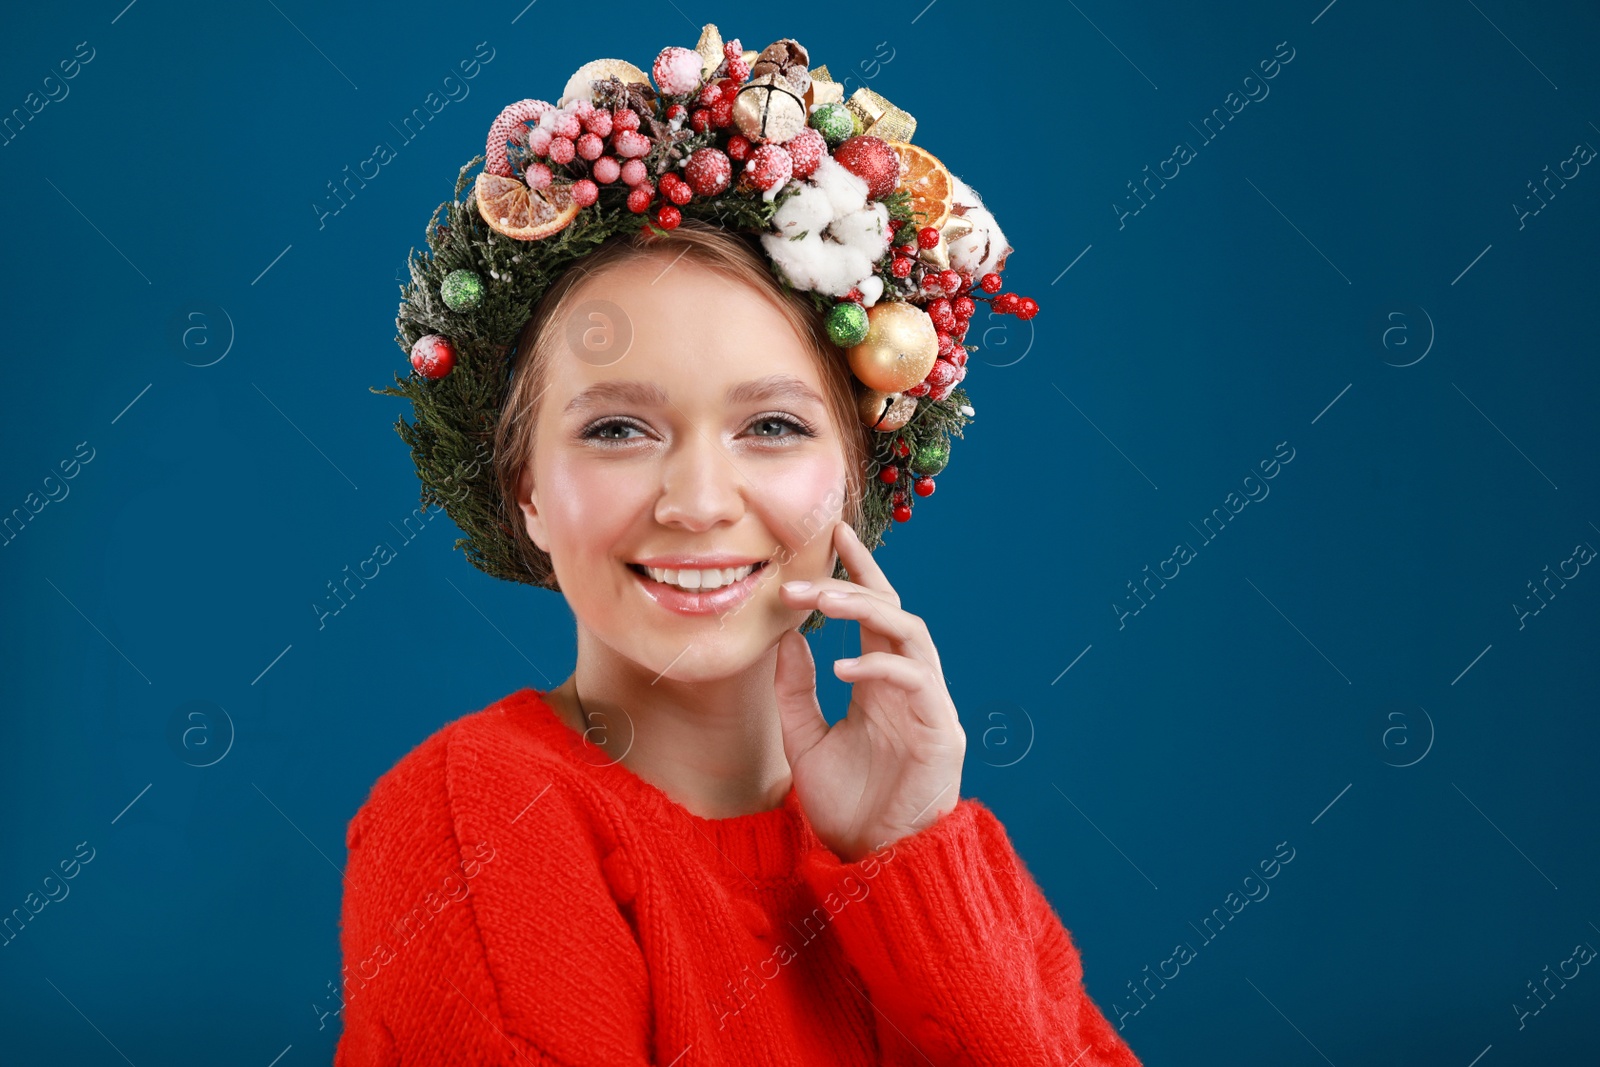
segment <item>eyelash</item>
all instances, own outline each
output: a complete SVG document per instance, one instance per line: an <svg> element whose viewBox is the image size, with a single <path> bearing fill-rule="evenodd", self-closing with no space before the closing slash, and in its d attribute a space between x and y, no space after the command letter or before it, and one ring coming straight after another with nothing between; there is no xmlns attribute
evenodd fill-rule
<svg viewBox="0 0 1600 1067"><path fill-rule="evenodd" d="M605 446L622 445L633 439L600 438L596 436L599 431L615 426L623 426L635 429L642 429L635 421L621 417L608 417L592 424L579 433L582 440L592 440ZM769 413L756 416L751 421L751 425L766 422L774 422L786 425L796 431L794 435L786 435L811 438L816 436L816 431L810 424L796 416L777 413ZM775 441L780 438L767 438Z"/></svg>

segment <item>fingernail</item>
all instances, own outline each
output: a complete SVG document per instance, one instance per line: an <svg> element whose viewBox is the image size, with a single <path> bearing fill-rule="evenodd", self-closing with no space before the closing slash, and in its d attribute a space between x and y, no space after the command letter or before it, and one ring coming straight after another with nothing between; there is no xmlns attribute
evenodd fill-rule
<svg viewBox="0 0 1600 1067"><path fill-rule="evenodd" d="M811 583L807 581L789 581L782 584L786 591L793 593L798 593L803 592L810 588Z"/></svg>
<svg viewBox="0 0 1600 1067"><path fill-rule="evenodd" d="M836 666L845 667L854 665L858 662L858 658L845 658L834 661Z"/></svg>

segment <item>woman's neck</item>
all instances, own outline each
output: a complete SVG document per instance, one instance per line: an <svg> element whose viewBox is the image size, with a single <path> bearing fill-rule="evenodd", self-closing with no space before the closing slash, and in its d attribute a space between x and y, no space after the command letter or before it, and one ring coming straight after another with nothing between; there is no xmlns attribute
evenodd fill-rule
<svg viewBox="0 0 1600 1067"><path fill-rule="evenodd" d="M777 647L738 675L707 681L676 681L643 673L638 666L602 648L588 655L580 634L578 663L573 675L548 693L549 702L572 729L690 812L703 818L725 818L773 809L781 803L793 780L784 751L773 683Z"/></svg>

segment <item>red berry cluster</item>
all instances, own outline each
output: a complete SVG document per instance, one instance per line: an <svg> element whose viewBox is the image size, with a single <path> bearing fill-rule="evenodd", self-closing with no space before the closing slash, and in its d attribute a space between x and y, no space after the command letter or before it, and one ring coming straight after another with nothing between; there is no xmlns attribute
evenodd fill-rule
<svg viewBox="0 0 1600 1067"><path fill-rule="evenodd" d="M878 480L887 485L897 485L901 482L903 465L898 462L909 456L911 448L903 437L896 440L893 450L893 465L881 468L878 473ZM895 522L907 522L911 516L910 502L904 491L897 489L891 496L891 515ZM935 489L934 479L930 476L916 476L910 472L909 467L905 467L903 476L911 480L914 495L925 497L931 495Z"/></svg>
<svg viewBox="0 0 1600 1067"><path fill-rule="evenodd" d="M891 251L890 274L903 281L903 296L919 300L935 326L939 347L938 357L923 381L905 392L912 397L928 396L933 401L942 401L965 378L968 355L964 340L979 299L989 303L993 311L1027 320L1037 314L1038 302L1011 292L989 297L1001 288L1000 274L991 271L978 278L976 291L970 274L949 268L940 269L919 260L919 253L937 246L942 234L932 225L919 228L907 223L900 228ZM845 299L860 299L859 291L853 290Z"/></svg>
<svg viewBox="0 0 1600 1067"><path fill-rule="evenodd" d="M572 183L572 197L583 208L597 201L600 185L619 181L633 188L648 182L644 158L655 145L648 136L640 132L641 116L630 108L607 109L579 99L570 111L558 112L553 125L537 125L526 134L528 155L523 174L531 189L549 188L555 177L549 164L569 165L581 160L589 175Z"/></svg>

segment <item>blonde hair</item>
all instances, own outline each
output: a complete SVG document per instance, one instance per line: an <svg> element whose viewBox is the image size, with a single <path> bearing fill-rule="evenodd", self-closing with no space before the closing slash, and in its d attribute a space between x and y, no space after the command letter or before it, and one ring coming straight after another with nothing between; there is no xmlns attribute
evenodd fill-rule
<svg viewBox="0 0 1600 1067"><path fill-rule="evenodd" d="M643 231L614 234L566 270L546 291L521 331L511 365L511 380L495 432L493 450L494 474L521 560L540 585L559 590L549 556L530 539L516 504L519 481L532 460L537 427L539 401L545 389L551 357L559 348L579 284L621 263L652 255L690 258L728 278L749 284L768 298L786 318L805 347L814 357L821 377L826 406L844 447L846 479L843 519L860 531L865 474L870 454L867 428L859 417L857 381L841 349L827 335L824 314L803 294L785 289L772 272L757 237L696 219L686 219L664 236Z"/></svg>

